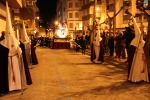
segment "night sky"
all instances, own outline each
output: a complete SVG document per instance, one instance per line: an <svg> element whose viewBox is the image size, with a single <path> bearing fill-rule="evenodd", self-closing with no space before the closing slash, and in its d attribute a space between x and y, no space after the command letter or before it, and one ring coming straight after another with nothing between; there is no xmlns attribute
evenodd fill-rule
<svg viewBox="0 0 150 100"><path fill-rule="evenodd" d="M38 6L40 13L39 11L40 17L43 21L48 22L52 21L55 17L56 13L56 4L58 0L37 0L37 8Z"/></svg>

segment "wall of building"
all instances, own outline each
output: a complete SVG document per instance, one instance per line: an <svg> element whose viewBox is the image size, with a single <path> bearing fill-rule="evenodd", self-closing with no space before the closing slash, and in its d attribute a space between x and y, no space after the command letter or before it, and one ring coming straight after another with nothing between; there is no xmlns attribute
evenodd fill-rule
<svg viewBox="0 0 150 100"><path fill-rule="evenodd" d="M82 7L82 9L78 8L80 9L75 8L74 5L75 2L78 1L80 2L80 0L62 0L67 3L65 5L65 13L63 13L64 18L67 18L68 26L70 32L76 32L73 30L81 30L76 28L75 29L76 23L81 23L82 30L88 29L87 28L87 26L93 24L93 14L94 2L93 4L91 3L95 1L93 0L81 0L80 7ZM127 9L134 15L139 12L136 7L136 0L116 0L116 12L118 12L123 5L124 3L124 1L129 1L131 2L130 6L125 6L121 11L116 17L116 28L121 30L128 26L129 22L132 24L132 22L128 20L130 19L130 16L126 16L125 11ZM107 5L115 3L114 2L114 0L100 0L103 2L99 5L100 4L96 5L100 7L100 10L98 11L96 11L96 17L100 17L100 23L104 22L108 17L106 13L108 13L110 17L113 17L114 15L114 10L108 12L107 9ZM77 20L74 16L76 12L77 12L81 13L82 21L82 23L80 20L80 18L78 19ZM102 24L101 27L101 29L108 30L109 26L108 24ZM140 18L136 18L139 26L141 25ZM145 19L144 26L147 26L148 24L148 23ZM73 3L71 8L68 7L71 2ZM68 14L72 13L72 18L68 17L71 16ZM113 22L112 23L113 25Z"/></svg>
<svg viewBox="0 0 150 100"><path fill-rule="evenodd" d="M6 9L5 4L4 6L1 2L0 5L0 33L3 31L5 31L6 19ZM1 37L1 33L0 35Z"/></svg>
<svg viewBox="0 0 150 100"><path fill-rule="evenodd" d="M57 9L56 7L57 11L57 18L59 23L63 25L65 23L67 23L68 31L70 32L68 32L72 37L73 39L74 35L73 35L75 30L82 30L82 0L58 0L57 5Z"/></svg>
<svg viewBox="0 0 150 100"><path fill-rule="evenodd" d="M128 21L127 19L127 21L123 21L123 15L125 15L125 10L128 9L130 10L128 11L132 13L131 14L135 15L136 13L140 13L140 12L136 7L136 0L129 0L131 3L129 7L125 7L116 17L117 21L116 19L116 28L123 28L127 27L129 23L132 24L132 21ZM116 12L119 11L119 10L123 4L123 0L117 0L116 5ZM138 21L138 18L136 18L139 26L140 28L141 23L142 22ZM144 23L144 26L147 26L148 24L148 23L146 20Z"/></svg>

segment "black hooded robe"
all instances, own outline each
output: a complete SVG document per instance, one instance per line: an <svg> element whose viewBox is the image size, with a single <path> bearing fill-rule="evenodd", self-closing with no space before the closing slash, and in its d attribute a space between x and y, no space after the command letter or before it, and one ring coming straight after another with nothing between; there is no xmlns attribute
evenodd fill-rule
<svg viewBox="0 0 150 100"><path fill-rule="evenodd" d="M4 94L9 92L8 77L8 57L9 49L0 44L0 94Z"/></svg>

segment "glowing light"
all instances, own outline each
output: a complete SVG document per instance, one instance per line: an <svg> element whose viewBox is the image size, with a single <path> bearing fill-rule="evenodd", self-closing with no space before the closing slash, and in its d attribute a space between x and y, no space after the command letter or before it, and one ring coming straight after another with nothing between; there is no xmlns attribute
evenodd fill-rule
<svg viewBox="0 0 150 100"><path fill-rule="evenodd" d="M96 10L100 10L99 6L98 8L97 6Z"/></svg>
<svg viewBox="0 0 150 100"><path fill-rule="evenodd" d="M39 16L37 18L39 21Z"/></svg>
<svg viewBox="0 0 150 100"><path fill-rule="evenodd" d="M55 24L58 25L58 22L56 20Z"/></svg>

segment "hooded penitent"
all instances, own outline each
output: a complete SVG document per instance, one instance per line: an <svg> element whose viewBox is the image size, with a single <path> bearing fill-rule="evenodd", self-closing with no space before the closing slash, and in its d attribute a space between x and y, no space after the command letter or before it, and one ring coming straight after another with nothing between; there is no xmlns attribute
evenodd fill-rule
<svg viewBox="0 0 150 100"><path fill-rule="evenodd" d="M21 57L22 52L20 47L19 46L20 43L19 42L15 36L14 33L12 26L10 14L7 1L6 2L6 23L5 38L5 39L0 43L4 46L9 49L8 64L8 75L9 87L9 91L21 89L21 77L22 79L20 72L21 74L20 69L21 67L22 69L22 67L19 62L20 62L19 59L20 55Z"/></svg>
<svg viewBox="0 0 150 100"><path fill-rule="evenodd" d="M130 57L131 59L129 61L129 65L128 63L129 67L128 65L129 69L128 73L129 75L129 79L127 79L133 82L137 82L144 81L149 82L148 71L148 67L146 58L144 50L145 40L144 42L143 37L139 28L136 22L135 18L133 18L133 21L135 33L135 37L131 42L130 51L131 53L130 52ZM132 53L133 53L135 54L133 56ZM131 52L132 50L133 52ZM133 57L133 61L132 59Z"/></svg>
<svg viewBox="0 0 150 100"><path fill-rule="evenodd" d="M23 29L20 29L19 34L20 35L19 38L20 42L21 40L20 44L21 50L22 48L22 53L24 65L26 79L27 81L27 85L31 85L32 83L32 81L29 69L29 65L31 65L30 58L31 60L30 55L30 50L31 52L30 47L30 40L27 34L24 23L24 21L22 27L23 25Z"/></svg>
<svg viewBox="0 0 150 100"><path fill-rule="evenodd" d="M19 46L19 42L16 38L14 34L14 31L13 30L11 21L10 16L8 5L7 0L6 3L6 25L5 36L5 40L1 42L2 45L8 48L9 48L9 55L12 55L16 53Z"/></svg>

